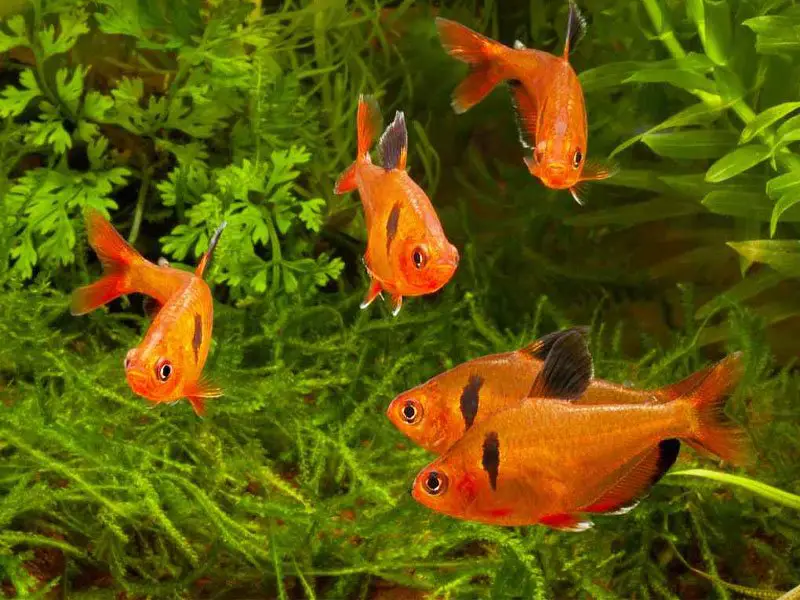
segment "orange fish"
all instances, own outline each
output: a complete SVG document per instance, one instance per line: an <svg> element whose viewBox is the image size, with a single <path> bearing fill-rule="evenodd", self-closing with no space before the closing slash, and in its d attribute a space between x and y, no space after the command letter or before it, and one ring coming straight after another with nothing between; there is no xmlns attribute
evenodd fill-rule
<svg viewBox="0 0 800 600"><path fill-rule="evenodd" d="M569 53L585 31L585 22L574 3L570 2L566 39L563 56L526 48L519 40L511 48L483 36L456 22L441 18L435 20L443 47L453 57L470 65L469 74L454 92L452 104L456 113L463 113L484 98L499 83L507 81L511 92L522 145L532 151L532 157L523 158L530 172L551 189L568 189L579 204L583 204L581 182L604 179L614 174L611 166L600 162L586 160L588 134L584 97L578 77L569 62Z"/></svg>
<svg viewBox="0 0 800 600"><path fill-rule="evenodd" d="M458 442L419 473L413 485L412 496L427 507L453 517L500 525L526 525L539 523L561 530L583 531L592 525L587 515L594 513L618 514L629 511L676 461L681 441L735 463L745 456L743 433L727 421L722 411L728 390L737 379L738 355L723 360L705 375L690 392L667 403L587 406L571 402L585 393L592 377L592 360L583 337L573 331L555 341L525 401L472 426Z"/></svg>
<svg viewBox="0 0 800 600"><path fill-rule="evenodd" d="M499 412L518 405L525 399L535 379L541 371L546 357L556 341L574 331L585 332L585 327L567 329L546 335L520 350L480 357L461 364L394 398L387 409L387 416L396 427L414 442L433 453L441 454L459 440L469 428ZM656 404L670 401L693 390L716 367L709 367L691 375L682 381L659 389L649 390L636 389L594 378L584 394L574 402L584 405L617 404Z"/></svg>
<svg viewBox="0 0 800 600"><path fill-rule="evenodd" d="M95 283L77 289L73 294L71 311L74 316L88 313L122 295L140 293L152 297L160 307L141 344L127 353L124 364L128 384L135 393L155 403L174 402L185 397L191 404L196 414L201 416L205 413L204 399L222 395L222 390L212 385L201 376L210 346L213 318L213 302L209 287L202 278L225 226L224 222L215 232L194 274L170 267L165 261L154 264L145 259L127 243L99 212L89 211L87 215L88 240L103 264L104 276Z"/></svg>
<svg viewBox="0 0 800 600"><path fill-rule="evenodd" d="M394 316L400 311L403 296L419 296L435 292L444 286L453 276L459 261L459 252L446 238L436 212L426 194L411 178L406 170L407 146L407 133L403 112L398 111L393 121L386 129L379 142L383 165L372 164L369 152L374 138L381 125L380 113L375 99L361 95L359 99L357 121L357 159L339 176L334 192L339 195L358 188L365 215L368 239L364 261L371 280L370 287L360 308L365 308L384 290L390 294Z"/></svg>

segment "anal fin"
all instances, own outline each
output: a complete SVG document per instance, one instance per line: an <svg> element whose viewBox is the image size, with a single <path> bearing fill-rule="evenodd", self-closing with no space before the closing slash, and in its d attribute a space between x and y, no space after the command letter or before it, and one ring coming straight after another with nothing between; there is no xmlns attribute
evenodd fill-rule
<svg viewBox="0 0 800 600"><path fill-rule="evenodd" d="M621 469L617 477L613 478L610 486L598 497L588 505L580 509L580 512L615 514L623 514L632 509L654 484L658 482L674 463L679 453L681 443L676 439L662 440L658 445L632 460Z"/></svg>
<svg viewBox="0 0 800 600"><path fill-rule="evenodd" d="M539 524L545 525L549 527L560 531L577 532L583 532L593 527L593 523L589 520L573 514L564 513L564 514L547 515L539 520Z"/></svg>

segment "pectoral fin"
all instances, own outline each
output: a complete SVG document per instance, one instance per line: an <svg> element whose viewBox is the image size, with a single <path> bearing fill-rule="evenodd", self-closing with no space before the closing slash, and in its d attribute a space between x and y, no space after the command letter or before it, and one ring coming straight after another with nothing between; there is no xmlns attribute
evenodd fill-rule
<svg viewBox="0 0 800 600"><path fill-rule="evenodd" d="M205 413L205 406L204 399L219 397L223 395L222 389L212 384L205 378L186 388L186 396L198 416L203 416Z"/></svg>

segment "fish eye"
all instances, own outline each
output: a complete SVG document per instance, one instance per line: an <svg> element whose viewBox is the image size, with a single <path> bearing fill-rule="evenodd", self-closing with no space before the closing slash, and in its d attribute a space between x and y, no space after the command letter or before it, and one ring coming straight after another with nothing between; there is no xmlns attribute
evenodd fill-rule
<svg viewBox="0 0 800 600"><path fill-rule="evenodd" d="M406 401L401 410L402 419L408 424L412 425L418 423L422 415L422 408L416 400L411 399Z"/></svg>
<svg viewBox="0 0 800 600"><path fill-rule="evenodd" d="M573 159L573 164L574 168L578 168L580 165L582 161L583 157L582 153L579 148L575 153Z"/></svg>
<svg viewBox="0 0 800 600"><path fill-rule="evenodd" d="M418 247L414 249L412 255L412 259L415 266L418 270L423 268L427 261L427 256L425 252L422 248Z"/></svg>
<svg viewBox="0 0 800 600"><path fill-rule="evenodd" d="M160 359L156 365L156 374L158 378L162 382L166 382L170 377L173 371L172 365L169 360L165 359Z"/></svg>
<svg viewBox="0 0 800 600"><path fill-rule="evenodd" d="M423 483L425 491L430 495L437 496L443 493L447 488L447 478L445 474L435 471L431 471Z"/></svg>

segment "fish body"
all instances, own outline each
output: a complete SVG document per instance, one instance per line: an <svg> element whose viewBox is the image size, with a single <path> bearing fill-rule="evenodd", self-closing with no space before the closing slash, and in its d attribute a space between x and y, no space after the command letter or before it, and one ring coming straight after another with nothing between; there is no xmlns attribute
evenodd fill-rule
<svg viewBox="0 0 800 600"><path fill-rule="evenodd" d="M562 337L582 328L571 328L546 335L525 347L511 352L493 354L465 362L395 397L387 408L387 416L396 427L414 442L432 452L440 454L457 442L468 429L497 413L519 405L524 400L542 369L547 355L555 342ZM710 369L704 369L675 384L659 389L636 389L600 379L592 379L586 390L575 402L584 405L602 405L657 404L670 401L695 385Z"/></svg>
<svg viewBox="0 0 800 600"><path fill-rule="evenodd" d="M78 289L73 294L71 312L75 315L85 314L124 294L141 293L153 298L158 310L141 344L127 353L124 363L126 378L133 392L155 403L173 402L187 397L197 415L205 413L204 399L222 395L222 391L205 380L202 374L210 346L213 323L213 302L210 289L202 277L207 267L225 224L221 225L212 238L208 250L202 258L194 274L170 267L166 263L157 265L146 260L121 237L106 219L95 210L86 214L89 242L103 263L104 276L96 282Z"/></svg>
<svg viewBox="0 0 800 600"><path fill-rule="evenodd" d="M363 206L368 237L364 260L370 279L370 287L360 307L365 308L385 290L390 296L394 315L400 311L403 297L424 295L437 291L451 279L459 263L459 252L447 239L435 210L426 194L406 171L407 135L403 112L397 112L394 121L389 125L379 141L383 165L373 164L368 151L380 126L380 114L376 102L370 97L361 96L359 100L357 121L358 139L358 152L356 160L340 177L336 184L335 193L340 194L357 189Z"/></svg>
<svg viewBox="0 0 800 600"><path fill-rule="evenodd" d="M454 92L452 104L455 112L462 113L478 103L501 82L507 82L510 90L522 145L533 154L523 159L531 174L551 189L568 189L578 203L583 204L581 182L604 179L614 174L611 166L597 161L587 161L588 127L584 96L578 77L569 61L569 53L585 30L585 23L574 3L570 2L570 7L565 48L562 56L527 48L518 41L512 48L483 36L456 22L441 18L435 20L443 47L453 57L470 65L470 72Z"/></svg>
<svg viewBox="0 0 800 600"><path fill-rule="evenodd" d="M583 405L572 401L584 394L591 378L591 358L580 334L573 332L556 340L525 401L472 426L460 440L418 474L411 492L416 500L434 510L459 518L500 525L526 525L540 523L557 529L580 531L592 526L586 514L628 512L677 459L681 440L735 463L744 456L741 431L725 422L721 410L739 361L723 361L705 376L691 393L666 402L646 404Z"/></svg>

